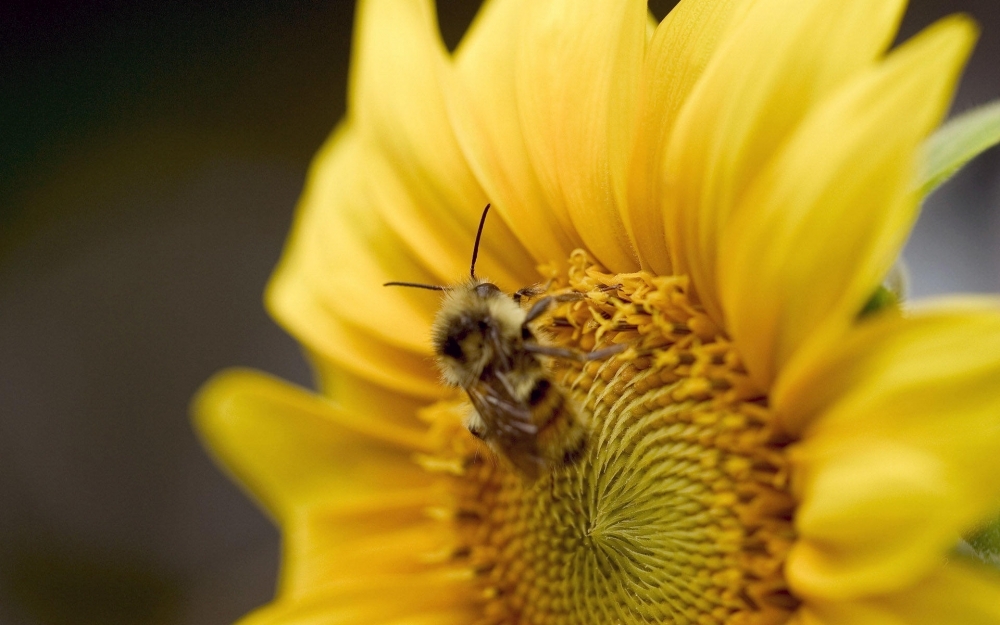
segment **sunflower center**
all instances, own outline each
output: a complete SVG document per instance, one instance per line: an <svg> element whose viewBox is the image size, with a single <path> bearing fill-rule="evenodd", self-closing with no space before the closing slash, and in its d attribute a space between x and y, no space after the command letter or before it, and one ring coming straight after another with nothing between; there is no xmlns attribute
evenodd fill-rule
<svg viewBox="0 0 1000 625"><path fill-rule="evenodd" d="M628 349L609 359L586 362L558 359L550 364L549 379L566 393L588 428L588 443L580 459L556 466L533 482L525 479L460 427L460 402L441 402L426 411L442 442L439 455L422 463L428 468L451 467L443 473L454 508L440 519L453 525L457 543L450 560L470 570L470 591L481 606L484 623L536 624L681 623L783 623L798 604L784 583L782 566L793 537L785 441L774 426L766 395L753 386L729 340L689 298L685 277L660 277L645 273L610 275L578 252L572 257L568 276L554 278L549 293L583 293L583 298L559 304L538 322L546 344L586 351L624 343Z"/></svg>

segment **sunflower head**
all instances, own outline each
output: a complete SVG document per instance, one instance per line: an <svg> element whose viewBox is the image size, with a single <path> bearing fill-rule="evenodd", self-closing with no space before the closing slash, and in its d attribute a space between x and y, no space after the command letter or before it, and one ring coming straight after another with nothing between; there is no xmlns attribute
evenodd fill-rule
<svg viewBox="0 0 1000 625"><path fill-rule="evenodd" d="M911 311L879 293L918 212L922 180L937 180L941 162L928 174L925 139L942 119L976 32L970 19L950 17L888 51L905 3L900 0L682 0L663 22L651 21L641 0L489 0L454 55L441 45L429 0L364 0L359 7L348 115L315 160L290 241L266 295L272 314L304 344L318 372L316 395L249 371L223 374L202 391L195 406L199 426L210 447L282 525L285 557L277 600L247 618L248 623L597 625L606 623L779 624L999 622L1000 585L990 574L948 556L960 535L1000 509L1000 305L984 300L939 303ZM442 293L380 286L398 280L441 287ZM489 201L498 215L483 234L479 209ZM948 165L971 158L971 149L956 149Z"/></svg>
<svg viewBox="0 0 1000 625"><path fill-rule="evenodd" d="M483 598L482 612L496 622L577 623L697 621L700 614L724 623L739 614L745 623L782 623L797 605L782 576L782 564L793 539L787 462L781 452L787 441L778 433L762 392L750 381L731 344L687 296L687 279L647 274L609 274L580 252L572 256L568 278L551 284L550 295L586 294L562 304L544 319L550 345L596 348L627 344L629 351L602 361L556 361L547 373L587 418L585 452L566 465L554 467L538 480L530 480L466 434L461 419L466 406L462 398L443 400L423 411L441 451L424 458L425 466L450 468L442 475L455 499L442 512L443 523L459 528L452 564L468 563L476 573L467 594Z"/></svg>

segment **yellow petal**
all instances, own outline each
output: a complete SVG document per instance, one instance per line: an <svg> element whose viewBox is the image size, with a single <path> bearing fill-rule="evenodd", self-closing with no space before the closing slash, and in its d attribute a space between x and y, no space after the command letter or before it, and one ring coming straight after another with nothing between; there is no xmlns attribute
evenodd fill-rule
<svg viewBox="0 0 1000 625"><path fill-rule="evenodd" d="M279 266L272 278L265 297L270 313L306 347L343 367L389 387L425 396L440 394L430 355L430 323L441 301L438 292L382 286L385 281L402 279L434 283L437 276L423 270L398 237L371 210L372 196L364 178L365 164L370 150L350 127L341 127L317 156L299 207L296 223Z"/></svg>
<svg viewBox="0 0 1000 625"><path fill-rule="evenodd" d="M719 242L732 212L756 174L812 107L860 70L874 61L891 41L905 1L901 0L759 0L715 56L680 112L666 155L664 199L666 230L675 271L691 275L697 292L711 315L720 320L715 278Z"/></svg>
<svg viewBox="0 0 1000 625"><path fill-rule="evenodd" d="M307 345L322 341L312 329L314 321L285 299L315 299L317 307L326 308L358 324L391 343L409 350L429 353L429 326L437 306L436 298L410 290L384 288L382 283L405 276L414 281L436 282L435 276L421 270L400 239L371 211L372 197L364 178L369 149L351 127L341 126L315 158L299 207L295 224L279 266L269 287L268 299L277 318Z"/></svg>
<svg viewBox="0 0 1000 625"><path fill-rule="evenodd" d="M279 601L262 608L239 621L239 625L465 625L475 618L475 610L452 606L448 603L456 603L454 583L450 580L423 582L422 576L397 576L369 586L366 590L319 593L305 600Z"/></svg>
<svg viewBox="0 0 1000 625"><path fill-rule="evenodd" d="M440 568L440 557L433 559L434 554L451 553L456 548L454 537L443 531L447 527L437 521L428 521L426 509L432 501L422 491L414 498L406 492L393 491L388 493L405 502L409 499L408 506L389 501L361 513L347 514L339 507L329 514L311 510L300 519L294 519L283 528L286 538L280 592L282 599L307 596L319 592L376 582L387 575L421 575Z"/></svg>
<svg viewBox="0 0 1000 625"><path fill-rule="evenodd" d="M321 363L324 370L343 370L377 386L397 392L427 399L440 398L444 393L436 368L431 358L389 345L379 337L372 336L363 328L343 322L331 311L303 290L295 291L287 289L280 300L272 298L269 303L273 315L303 323L292 328L293 335L301 342L306 343L314 355L314 363ZM298 333L298 331L308 324L308 332Z"/></svg>
<svg viewBox="0 0 1000 625"><path fill-rule="evenodd" d="M680 109L725 37L744 16L754 0L721 0L714 2L699 0L682 0L656 28L649 44L642 70L628 192L628 203L623 215L637 253L644 268L661 275L672 274L669 254L666 247L661 194L664 148L668 143Z"/></svg>
<svg viewBox="0 0 1000 625"><path fill-rule="evenodd" d="M802 501L796 513L796 528L799 538L786 561L786 576L795 592L839 600L896 590L914 582L933 568L956 541L959 529L974 522L985 503L977 500L986 489L969 484L969 477L940 459L931 451L881 438L875 443L858 443L820 451L815 444L802 451Z"/></svg>
<svg viewBox="0 0 1000 625"><path fill-rule="evenodd" d="M982 569L973 565L955 563L943 566L915 585L897 593L862 601L835 601L808 600L803 610L802 625L994 625L1000 621L1000 579L995 572Z"/></svg>
<svg viewBox="0 0 1000 625"><path fill-rule="evenodd" d="M585 4L572 0L536 0L521 5L512 69L515 101L528 156L533 166L549 209L565 214L589 251L607 267L615 271L631 271L638 266L620 214L625 201L625 185L636 95L646 38L647 16L645 3L640 0L603 0Z"/></svg>
<svg viewBox="0 0 1000 625"><path fill-rule="evenodd" d="M443 393L431 357L388 345L381 337L372 336L366 329L349 324L340 319L326 302L301 279L285 279L286 274L278 273L267 294L268 309L296 338L314 353L316 359L325 361L323 367L327 369L342 369L383 387L399 392L427 398L440 397Z"/></svg>
<svg viewBox="0 0 1000 625"><path fill-rule="evenodd" d="M315 383L320 394L336 400L337 404L353 414L378 414L382 419L405 428L423 428L427 424L417 416L419 411L427 406L430 400L441 397L446 392L440 384L435 384L433 389L436 394L432 397L424 396L407 389L400 390L371 379L377 377L372 373L361 375L338 365L318 354L307 352L315 377ZM379 356L378 351L372 359L373 368Z"/></svg>
<svg viewBox="0 0 1000 625"><path fill-rule="evenodd" d="M424 487L426 478L422 472L413 470L412 454L426 444L420 431L404 428L379 419L377 414L353 415L299 388L257 372L236 370L221 373L206 383L195 399L193 411L198 431L209 448L223 464L273 516L280 520L288 519L317 503L356 498L374 492Z"/></svg>
<svg viewBox="0 0 1000 625"><path fill-rule="evenodd" d="M515 53L525 0L490 0L485 4L455 54L455 62L445 90L449 110L458 139L471 166L497 209L538 263L564 263L573 249L584 246L564 207L550 205L529 157L525 134L518 111L515 87Z"/></svg>
<svg viewBox="0 0 1000 625"><path fill-rule="evenodd" d="M456 140L445 108L442 75L449 61L436 24L433 1L425 0L367 0L359 3L351 76L349 117L370 144L376 146L382 157L374 173L366 160L364 174L375 181L372 188L376 201L371 204L400 238L409 243L413 254L449 283L467 276L473 240L483 207L489 200L472 172ZM508 289L516 289L537 279L535 263L499 215L489 222L482 244L480 271ZM384 180L393 182L395 189L386 189Z"/></svg>
<svg viewBox="0 0 1000 625"><path fill-rule="evenodd" d="M255 372L228 372L210 381L197 400L196 414L202 435L224 463L281 522L284 540L280 591L283 599L300 597L348 582L358 583L391 573L418 573L432 568L425 554L436 554L453 545L454 537L440 529L449 527L427 519L427 507L444 505L439 491L416 466L413 454L431 451L425 428L401 426L399 416L376 411L351 412L284 383ZM394 407L383 403L377 407L388 413Z"/></svg>
<svg viewBox="0 0 1000 625"><path fill-rule="evenodd" d="M903 315L881 315L861 321L836 345L791 375L783 377L770 394L771 402L785 429L801 436L818 416L855 396L876 398L881 394L902 394L922 385L927 385L926 392L940 393L942 402L948 401L950 393L959 393L958 388L948 390L947 385L969 383L969 376L978 371L989 372L1000 357L988 350L1000 342L1000 301L996 297L941 298L923 302ZM988 398L989 387L983 386L977 396ZM828 428L830 416L823 416ZM949 412L957 411L960 407L956 404Z"/></svg>
<svg viewBox="0 0 1000 625"><path fill-rule="evenodd" d="M1000 393L1000 301L989 306L942 306L911 318L883 317L861 325L847 341L794 385L778 389L774 396L776 412L795 430L803 430L801 443L794 453L800 504L796 522L801 540L788 560L787 574L801 592L839 598L902 588L930 570L959 536L993 511L1000 500Z"/></svg>
<svg viewBox="0 0 1000 625"><path fill-rule="evenodd" d="M959 72L975 39L975 27L968 19L957 17L939 22L837 92L810 115L747 192L724 237L720 258L719 280L727 324L754 378L766 389L790 359L811 340L816 352L847 329L895 261L915 218L918 205L913 180L920 143L945 114Z"/></svg>

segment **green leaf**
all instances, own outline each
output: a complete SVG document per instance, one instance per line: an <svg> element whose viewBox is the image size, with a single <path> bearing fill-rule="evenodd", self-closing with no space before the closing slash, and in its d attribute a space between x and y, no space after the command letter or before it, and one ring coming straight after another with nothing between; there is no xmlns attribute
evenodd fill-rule
<svg viewBox="0 0 1000 625"><path fill-rule="evenodd" d="M888 288L884 286L879 286L873 295L869 299L860 313L859 317L866 317L890 307L898 307L899 303L899 297Z"/></svg>
<svg viewBox="0 0 1000 625"><path fill-rule="evenodd" d="M925 160L923 171L918 181L920 190L924 196L928 195L975 157L984 151L1000 143L1000 100L992 103L976 108L950 120L935 132L924 144Z"/></svg>
<svg viewBox="0 0 1000 625"><path fill-rule="evenodd" d="M865 318L888 309L899 310L902 303L906 298L906 294L908 290L908 273L904 260L900 257L893 266L883 282L870 297L858 315L859 318Z"/></svg>
<svg viewBox="0 0 1000 625"><path fill-rule="evenodd" d="M1000 568L1000 515L985 523L964 538L964 542L960 544L960 551L972 556L984 563L995 567Z"/></svg>

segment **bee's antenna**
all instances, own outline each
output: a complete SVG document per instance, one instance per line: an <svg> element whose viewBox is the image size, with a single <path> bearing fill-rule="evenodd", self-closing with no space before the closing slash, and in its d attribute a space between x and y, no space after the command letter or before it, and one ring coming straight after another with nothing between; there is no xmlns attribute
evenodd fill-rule
<svg viewBox="0 0 1000 625"><path fill-rule="evenodd" d="M436 285L430 285L417 283L393 281L382 284L385 286L400 286L418 288L441 291L445 291L449 290L449 287Z"/></svg>
<svg viewBox="0 0 1000 625"><path fill-rule="evenodd" d="M487 215L491 205L487 204L483 211L477 232L473 250L470 271L470 275L472 279L476 279L474 271L478 253L479 246Z"/></svg>

